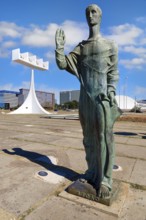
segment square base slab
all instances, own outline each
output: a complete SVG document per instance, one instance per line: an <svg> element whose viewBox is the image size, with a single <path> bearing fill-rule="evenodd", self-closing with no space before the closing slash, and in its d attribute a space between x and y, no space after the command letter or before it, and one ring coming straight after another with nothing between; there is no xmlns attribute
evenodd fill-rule
<svg viewBox="0 0 146 220"><path fill-rule="evenodd" d="M71 194L85 198L89 200L90 200L110 206L113 201L116 197L120 188L120 181L115 180L113 183L112 193L111 191L110 196L111 197L104 199L106 198L101 198L97 197L97 193L94 187L90 184L86 182L83 182L79 180L77 180L69 186L67 187L66 191Z"/></svg>
<svg viewBox="0 0 146 220"><path fill-rule="evenodd" d="M97 202L86 199L82 197L71 194L65 191L61 192L59 195L59 196L68 200L82 204L94 209L95 209L104 213L114 216L119 217L124 204L127 196L128 194L129 189L129 185L121 182L119 188L118 192L116 197L110 206L107 206Z"/></svg>

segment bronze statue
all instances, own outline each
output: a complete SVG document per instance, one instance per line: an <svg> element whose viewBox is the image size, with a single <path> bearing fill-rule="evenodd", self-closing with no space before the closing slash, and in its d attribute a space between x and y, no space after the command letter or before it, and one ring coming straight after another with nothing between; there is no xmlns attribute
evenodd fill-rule
<svg viewBox="0 0 146 220"><path fill-rule="evenodd" d="M67 70L70 73L75 75L79 79L80 83L79 117L83 132L83 142L85 149L88 168L85 174L85 181L81 179L81 182L86 182L91 185L96 189L97 195L100 198L110 198L112 187L112 170L114 162L115 150L114 150L113 127L115 121L120 115L120 111L115 100L116 86L119 77L117 68L118 56L118 51L113 41L103 38L99 32L102 13L101 9L97 5L93 4L86 7L86 16L89 27L89 38L79 43L72 52L67 55L64 54L65 35L63 29L58 29L56 33L56 61L59 68Z"/></svg>

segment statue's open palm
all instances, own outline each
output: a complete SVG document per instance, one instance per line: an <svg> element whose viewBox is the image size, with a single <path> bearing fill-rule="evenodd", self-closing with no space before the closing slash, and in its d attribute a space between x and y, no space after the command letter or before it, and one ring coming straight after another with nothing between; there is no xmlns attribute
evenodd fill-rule
<svg viewBox="0 0 146 220"><path fill-rule="evenodd" d="M63 30L61 29L57 29L55 37L56 47L57 48L64 48L65 40L65 34Z"/></svg>

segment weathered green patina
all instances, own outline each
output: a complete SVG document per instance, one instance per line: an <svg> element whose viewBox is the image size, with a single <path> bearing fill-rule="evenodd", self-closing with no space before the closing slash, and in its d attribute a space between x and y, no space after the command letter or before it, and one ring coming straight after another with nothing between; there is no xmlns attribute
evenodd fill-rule
<svg viewBox="0 0 146 220"><path fill-rule="evenodd" d="M89 5L86 10L86 16L89 27L89 38L83 41L76 46L74 50L67 55L64 54L65 35L63 29L58 29L56 33L56 61L59 68L64 69L73 74L79 79L81 87L80 89L79 114L81 124L83 131L83 142L86 154L86 160L88 165L88 169L85 174L85 179L96 189L97 193L100 198L109 198L112 187L112 170L114 162L115 152L114 146L113 129L114 122L120 115L120 111L117 106L115 99L116 90L116 86L119 77L117 68L118 58L118 51L114 42L101 36L99 32L100 24L102 13L100 8L96 5Z"/></svg>

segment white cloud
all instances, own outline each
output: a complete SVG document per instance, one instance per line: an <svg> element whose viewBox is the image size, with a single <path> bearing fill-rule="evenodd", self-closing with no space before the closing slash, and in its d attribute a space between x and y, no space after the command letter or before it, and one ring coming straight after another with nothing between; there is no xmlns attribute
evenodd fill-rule
<svg viewBox="0 0 146 220"><path fill-rule="evenodd" d="M112 39L116 41L120 46L127 45L135 45L137 42L137 38L141 36L143 34L143 30L140 28L132 24L129 24L127 23L122 25L111 27L110 30L111 34L107 36L107 37Z"/></svg>
<svg viewBox="0 0 146 220"><path fill-rule="evenodd" d="M144 47L138 47L134 46L130 45L132 46L126 46L121 49L123 52L131 53L132 54L137 55L139 57L146 58L146 48Z"/></svg>
<svg viewBox="0 0 146 220"><path fill-rule="evenodd" d="M16 42L12 41L4 41L0 43L0 49L1 47L0 52L0 58L5 58L9 56L11 52L9 49L12 48L17 45Z"/></svg>
<svg viewBox="0 0 146 220"><path fill-rule="evenodd" d="M24 88L29 89L30 85L30 82L26 81L24 81L20 84L22 85L16 86L18 85L13 85L12 83L8 83L6 84L0 85L0 90L8 90L15 91L19 91L19 89Z"/></svg>
<svg viewBox="0 0 146 220"><path fill-rule="evenodd" d="M110 30L110 35L107 36L107 37L112 39L117 42L117 43L119 46L119 51L124 55L127 57L128 55L128 53L130 53L132 57L131 59L123 59L119 60L119 64L123 65L125 68L132 69L143 69L146 63L146 48L144 44L146 44L145 31L145 29L143 29L133 24L129 24L127 23L122 25L111 27ZM142 18L140 19L139 17L139 21L141 20L142 22Z"/></svg>
<svg viewBox="0 0 146 220"><path fill-rule="evenodd" d="M145 65L146 64L145 59L141 58L134 58L132 59L121 59L119 62L119 64L122 64L125 68L132 69L142 69L143 65Z"/></svg>
<svg viewBox="0 0 146 220"><path fill-rule="evenodd" d="M67 47L74 46L79 42L85 39L87 39L88 35L88 28L86 23L77 22L68 20L67 20L63 22L63 23L59 25L55 23L51 23L45 27L41 27L36 25L31 25L27 28L19 26L14 23L8 22L3 22L5 21L0 22L0 38L1 42L5 37L13 38L14 39L19 38L22 44L37 47L49 47L47 46L54 47L55 45L55 33L57 29L57 28L61 27L65 32L66 38L66 45ZM110 30L110 34L105 37L107 37L111 38L117 42L120 46L124 45L134 45L137 43L137 39L143 35L144 31L144 30L140 28L135 25L126 23L118 26L114 26L109 29ZM145 41L144 36L141 40Z"/></svg>
<svg viewBox="0 0 146 220"><path fill-rule="evenodd" d="M67 21L64 22L61 26L61 27L64 31L66 36L66 48L70 47L71 46L75 46L80 42L83 40L87 39L88 35L87 36L88 30L88 29L85 23L81 23L67 20Z"/></svg>
<svg viewBox="0 0 146 220"><path fill-rule="evenodd" d="M0 23L0 38L2 41L3 37L7 37L16 38L21 37L21 34L24 29L25 28L21 28L23 27L18 26L14 23L2 21Z"/></svg>
<svg viewBox="0 0 146 220"><path fill-rule="evenodd" d="M146 45L146 38L142 38L140 44L142 45Z"/></svg>
<svg viewBox="0 0 146 220"><path fill-rule="evenodd" d="M15 91L19 91L20 87L19 88L16 86L15 86L11 83L6 83L8 84L0 85L0 90L8 90Z"/></svg>
<svg viewBox="0 0 146 220"><path fill-rule="evenodd" d="M49 61L50 62L55 60L55 51L50 51L46 53L45 56Z"/></svg>
<svg viewBox="0 0 146 220"><path fill-rule="evenodd" d="M64 21L59 27L59 25L54 23L50 24L44 28L42 28L38 26L33 26L27 31L23 34L22 40L22 44L26 45L30 45L36 47L46 47L50 46L51 47L55 47L55 34L57 29L61 27L65 32L66 38L66 48L73 46L80 42L81 40L85 39L87 30L86 29L86 25L83 23L79 23L72 21Z"/></svg>
<svg viewBox="0 0 146 220"><path fill-rule="evenodd" d="M22 37L22 44L27 45L29 45L37 47L41 47L54 46L55 44L55 32L59 25L51 23L53 24L49 24L46 28L41 28L37 26L33 26L24 33Z"/></svg>
<svg viewBox="0 0 146 220"><path fill-rule="evenodd" d="M9 54L7 49L13 47L13 49L17 43L18 47L22 45L24 45L39 48L43 48L48 47L56 49L55 48L55 35L56 31L58 28L62 28L65 32L66 38L65 50L68 51L82 40L87 38L87 34L88 28L87 28L85 23L81 23L67 20L63 22L63 23L59 25L55 23L51 23L48 25L44 27L39 26L35 25L30 25L30 26L26 28L24 27L18 26L14 23L8 22L0 22L0 41L1 45L0 46L1 48L0 57L7 57ZM52 53L48 53L46 57L53 58Z"/></svg>
<svg viewBox="0 0 146 220"><path fill-rule="evenodd" d="M4 42L2 46L5 48L10 48L15 46L16 44L16 42L12 41L7 41L5 42Z"/></svg>
<svg viewBox="0 0 146 220"><path fill-rule="evenodd" d="M15 40L17 39L18 40L20 39L22 34L25 30L26 29L20 26L17 26L15 23L2 21L0 23L0 49L1 47L0 53L0 57L3 58L8 57L8 56L10 53L9 48L11 48L15 46L16 44Z"/></svg>
<svg viewBox="0 0 146 220"><path fill-rule="evenodd" d="M83 40L88 38L88 28L86 23L81 23L73 21L67 20L59 25L55 23L51 23L43 27L35 25L31 25L26 28L19 26L14 23L10 22L0 22L0 46L1 48L0 53L0 57L6 57L11 53L10 49L14 48L17 43L17 47L21 47L21 45L31 46L37 48L48 48L48 52L44 52L47 54L43 54L51 61L54 60L55 52L54 54L55 44L55 33L57 29L61 27L65 32L66 38L65 50L68 52L73 49L73 47ZM133 68L139 69L143 67L146 62L143 61L146 57L146 48L145 46L146 42L145 33L145 29L142 29L134 24L130 24L126 23L118 26L110 27L110 34L104 36L114 40L118 43L119 47L119 51L123 53L130 53L134 56L138 56L130 60L128 59L124 59L119 61L120 64L125 66L125 68ZM144 17L136 19L140 22L144 21Z"/></svg>

